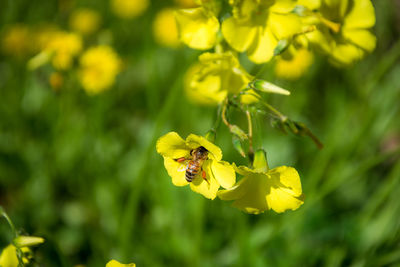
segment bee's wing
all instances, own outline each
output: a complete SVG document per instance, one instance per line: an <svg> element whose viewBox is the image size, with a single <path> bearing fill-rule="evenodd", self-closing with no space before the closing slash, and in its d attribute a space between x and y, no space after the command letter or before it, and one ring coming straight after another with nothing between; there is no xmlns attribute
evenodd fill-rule
<svg viewBox="0 0 400 267"><path fill-rule="evenodd" d="M180 172L186 172L186 171L188 167L188 162L184 163L186 164L180 164L182 165L178 167L177 171Z"/></svg>

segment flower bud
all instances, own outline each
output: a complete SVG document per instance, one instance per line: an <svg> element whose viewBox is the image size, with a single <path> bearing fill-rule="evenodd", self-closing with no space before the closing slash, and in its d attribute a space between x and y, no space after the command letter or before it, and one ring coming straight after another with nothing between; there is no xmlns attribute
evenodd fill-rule
<svg viewBox="0 0 400 267"><path fill-rule="evenodd" d="M258 91L268 93L272 93L284 95L290 95L290 91L287 90L280 87L276 85L263 80L258 79L250 83L249 86L251 88Z"/></svg>
<svg viewBox="0 0 400 267"><path fill-rule="evenodd" d="M19 236L13 240L15 241L13 242L16 247L28 247L37 245L42 243L45 241L42 237L28 236Z"/></svg>

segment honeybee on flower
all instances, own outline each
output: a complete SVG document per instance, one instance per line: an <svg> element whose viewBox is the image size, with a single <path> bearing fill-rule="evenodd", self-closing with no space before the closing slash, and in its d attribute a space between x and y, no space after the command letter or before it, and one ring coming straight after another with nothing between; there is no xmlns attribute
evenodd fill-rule
<svg viewBox="0 0 400 267"><path fill-rule="evenodd" d="M229 188L233 186L235 182L235 172L232 166L228 163L222 160L222 150L202 136L191 134L184 140L175 132L170 132L158 139L156 147L158 153L162 155L164 159L164 165L172 179L173 184L177 186L185 186L189 184L191 189L196 192L202 194L205 198L213 199L217 196L217 192L220 187ZM189 164L191 169L188 169L189 160L193 162ZM197 156L192 154L197 152Z"/></svg>

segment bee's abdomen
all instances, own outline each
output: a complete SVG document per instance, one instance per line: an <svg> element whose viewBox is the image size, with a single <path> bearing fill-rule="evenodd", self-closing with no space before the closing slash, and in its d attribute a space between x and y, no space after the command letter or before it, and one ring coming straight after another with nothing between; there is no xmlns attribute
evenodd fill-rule
<svg viewBox="0 0 400 267"><path fill-rule="evenodd" d="M199 172L200 167L201 166L195 163L197 162L190 161L187 168L185 175L185 177L188 182L192 182L192 181Z"/></svg>

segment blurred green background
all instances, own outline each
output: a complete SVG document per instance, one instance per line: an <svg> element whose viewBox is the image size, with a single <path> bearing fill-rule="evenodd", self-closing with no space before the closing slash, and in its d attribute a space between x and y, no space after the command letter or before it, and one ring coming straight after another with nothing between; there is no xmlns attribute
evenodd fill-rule
<svg viewBox="0 0 400 267"><path fill-rule="evenodd" d="M287 165L296 167L301 176L306 203L297 210L279 214L270 211L257 216L245 214L217 199L212 202L186 188L174 187L163 166L162 157L155 152L155 140L169 131L176 131L185 138L189 133L205 134L213 124L216 109L193 105L183 96L182 79L185 71L200 53L187 48L174 49L158 46L152 35L152 22L156 13L163 8L175 6L172 1L155 0L144 14L131 20L121 20L110 12L109 1L49 1L1 0L0 5L0 32L17 22L32 26L46 21L68 30L68 14L76 7L90 7L101 13L102 20L100 37L86 41L94 44L105 37L122 58L125 66L112 89L95 96L89 96L73 81L56 92L48 85L49 66L30 72L25 66L28 59L0 53L0 202L21 232L44 237L47 242L35 249L35 261L42 266L72 266L78 264L101 267L112 258L126 263L134 262L139 266L325 266L400 266L400 41L400 9L398 1L373 1L377 18L375 30L378 40L376 51L352 67L337 69L329 65L324 58L318 58L308 73L297 82L276 80L271 69L264 75L271 81L291 90L291 97L269 97L270 102L293 119L306 123L324 143L324 149L318 150L309 139L283 134L272 128L267 118L259 117L257 123L271 166ZM221 125L216 142L224 150L224 160L245 163L232 147L229 133ZM5 221L0 220L0 247L4 247L11 241L11 233Z"/></svg>

